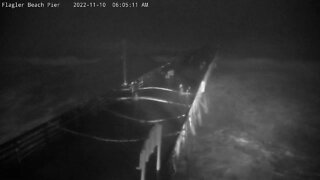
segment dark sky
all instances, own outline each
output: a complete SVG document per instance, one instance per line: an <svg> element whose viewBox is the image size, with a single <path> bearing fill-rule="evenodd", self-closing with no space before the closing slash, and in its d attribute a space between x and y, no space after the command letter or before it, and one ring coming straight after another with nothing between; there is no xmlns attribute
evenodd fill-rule
<svg viewBox="0 0 320 180"><path fill-rule="evenodd" d="M18 9L8 9L1 8L2 23L1 32L1 47L3 56L50 56L70 54L76 54L85 50L90 53L96 53L102 51L106 44L125 38L134 41L169 42L184 43L189 41L193 42L218 41L235 41L245 39L254 39L265 41L303 44L312 47L318 47L319 37L319 24L317 20L320 8L318 0L264 0L260 1L254 0L146 0L152 6L148 8L71 8L71 3L61 2L61 8L55 9L32 9L28 8Z"/></svg>

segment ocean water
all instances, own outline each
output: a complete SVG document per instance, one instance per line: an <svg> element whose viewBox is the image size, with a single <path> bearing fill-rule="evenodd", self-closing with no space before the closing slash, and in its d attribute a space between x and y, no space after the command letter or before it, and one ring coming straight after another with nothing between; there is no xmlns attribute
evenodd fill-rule
<svg viewBox="0 0 320 180"><path fill-rule="evenodd" d="M211 75L206 92L209 102L209 113L203 116L203 126L196 128L197 136L189 136L176 163L176 174L174 179L195 179L199 180L216 179L226 180L283 179L319 179L320 173L319 154L320 150L317 146L320 142L319 108L320 104L319 85L320 79L319 64L314 62L294 61L282 61L264 58L225 58L221 57L218 61L216 70Z"/></svg>

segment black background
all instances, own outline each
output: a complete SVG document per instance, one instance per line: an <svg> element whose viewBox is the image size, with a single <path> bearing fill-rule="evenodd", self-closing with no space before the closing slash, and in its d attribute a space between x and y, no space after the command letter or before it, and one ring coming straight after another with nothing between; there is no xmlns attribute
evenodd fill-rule
<svg viewBox="0 0 320 180"><path fill-rule="evenodd" d="M116 42L120 39L125 38L135 42L148 41L152 43L172 43L176 45L187 43L201 44L211 42L218 42L226 45L242 42L248 42L268 44L273 44L277 47L281 46L286 54L293 50L297 56L306 56L316 59L319 45L319 25L318 21L319 9L319 3L315 0L245 0L239 1L211 0L164 0L142 1L149 3L150 8L111 8L112 1L108 0L108 8L72 8L72 2L61 1L60 8L18 8L14 9L6 8L1 8L1 56L62 56L66 55L81 56L100 56L105 52L104 45L110 42Z"/></svg>

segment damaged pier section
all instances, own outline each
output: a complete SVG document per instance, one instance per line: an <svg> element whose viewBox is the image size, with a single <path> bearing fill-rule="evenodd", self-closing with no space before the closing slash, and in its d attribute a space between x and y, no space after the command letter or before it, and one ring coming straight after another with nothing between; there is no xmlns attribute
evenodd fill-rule
<svg viewBox="0 0 320 180"><path fill-rule="evenodd" d="M171 62L142 75L138 79L119 88L111 90L103 96L94 99L43 124L0 145L1 176L8 178L55 179L137 179L145 180L154 179L169 179L174 173L173 159L178 157L179 152L188 136L196 134L195 127L201 124L201 113L207 111L205 94L206 84L209 75L215 67L215 50L211 48L203 48L187 55L178 61Z"/></svg>

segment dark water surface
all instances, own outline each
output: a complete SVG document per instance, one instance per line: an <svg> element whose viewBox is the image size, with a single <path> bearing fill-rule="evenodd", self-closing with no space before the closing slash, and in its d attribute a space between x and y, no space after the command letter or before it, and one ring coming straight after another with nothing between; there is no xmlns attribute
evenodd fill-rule
<svg viewBox="0 0 320 180"><path fill-rule="evenodd" d="M204 125L197 130L198 134L194 137L190 137L177 163L177 170L176 179L198 179L202 180L213 179L234 180L277 179L281 180L302 179L319 179L320 175L319 166L320 158L319 154L320 132L319 116L320 98L319 94L320 86L319 64L314 62L290 61L275 61L271 59L252 58L248 59L222 58L218 62L218 69L212 74L207 91L210 103L209 112L204 119Z"/></svg>

